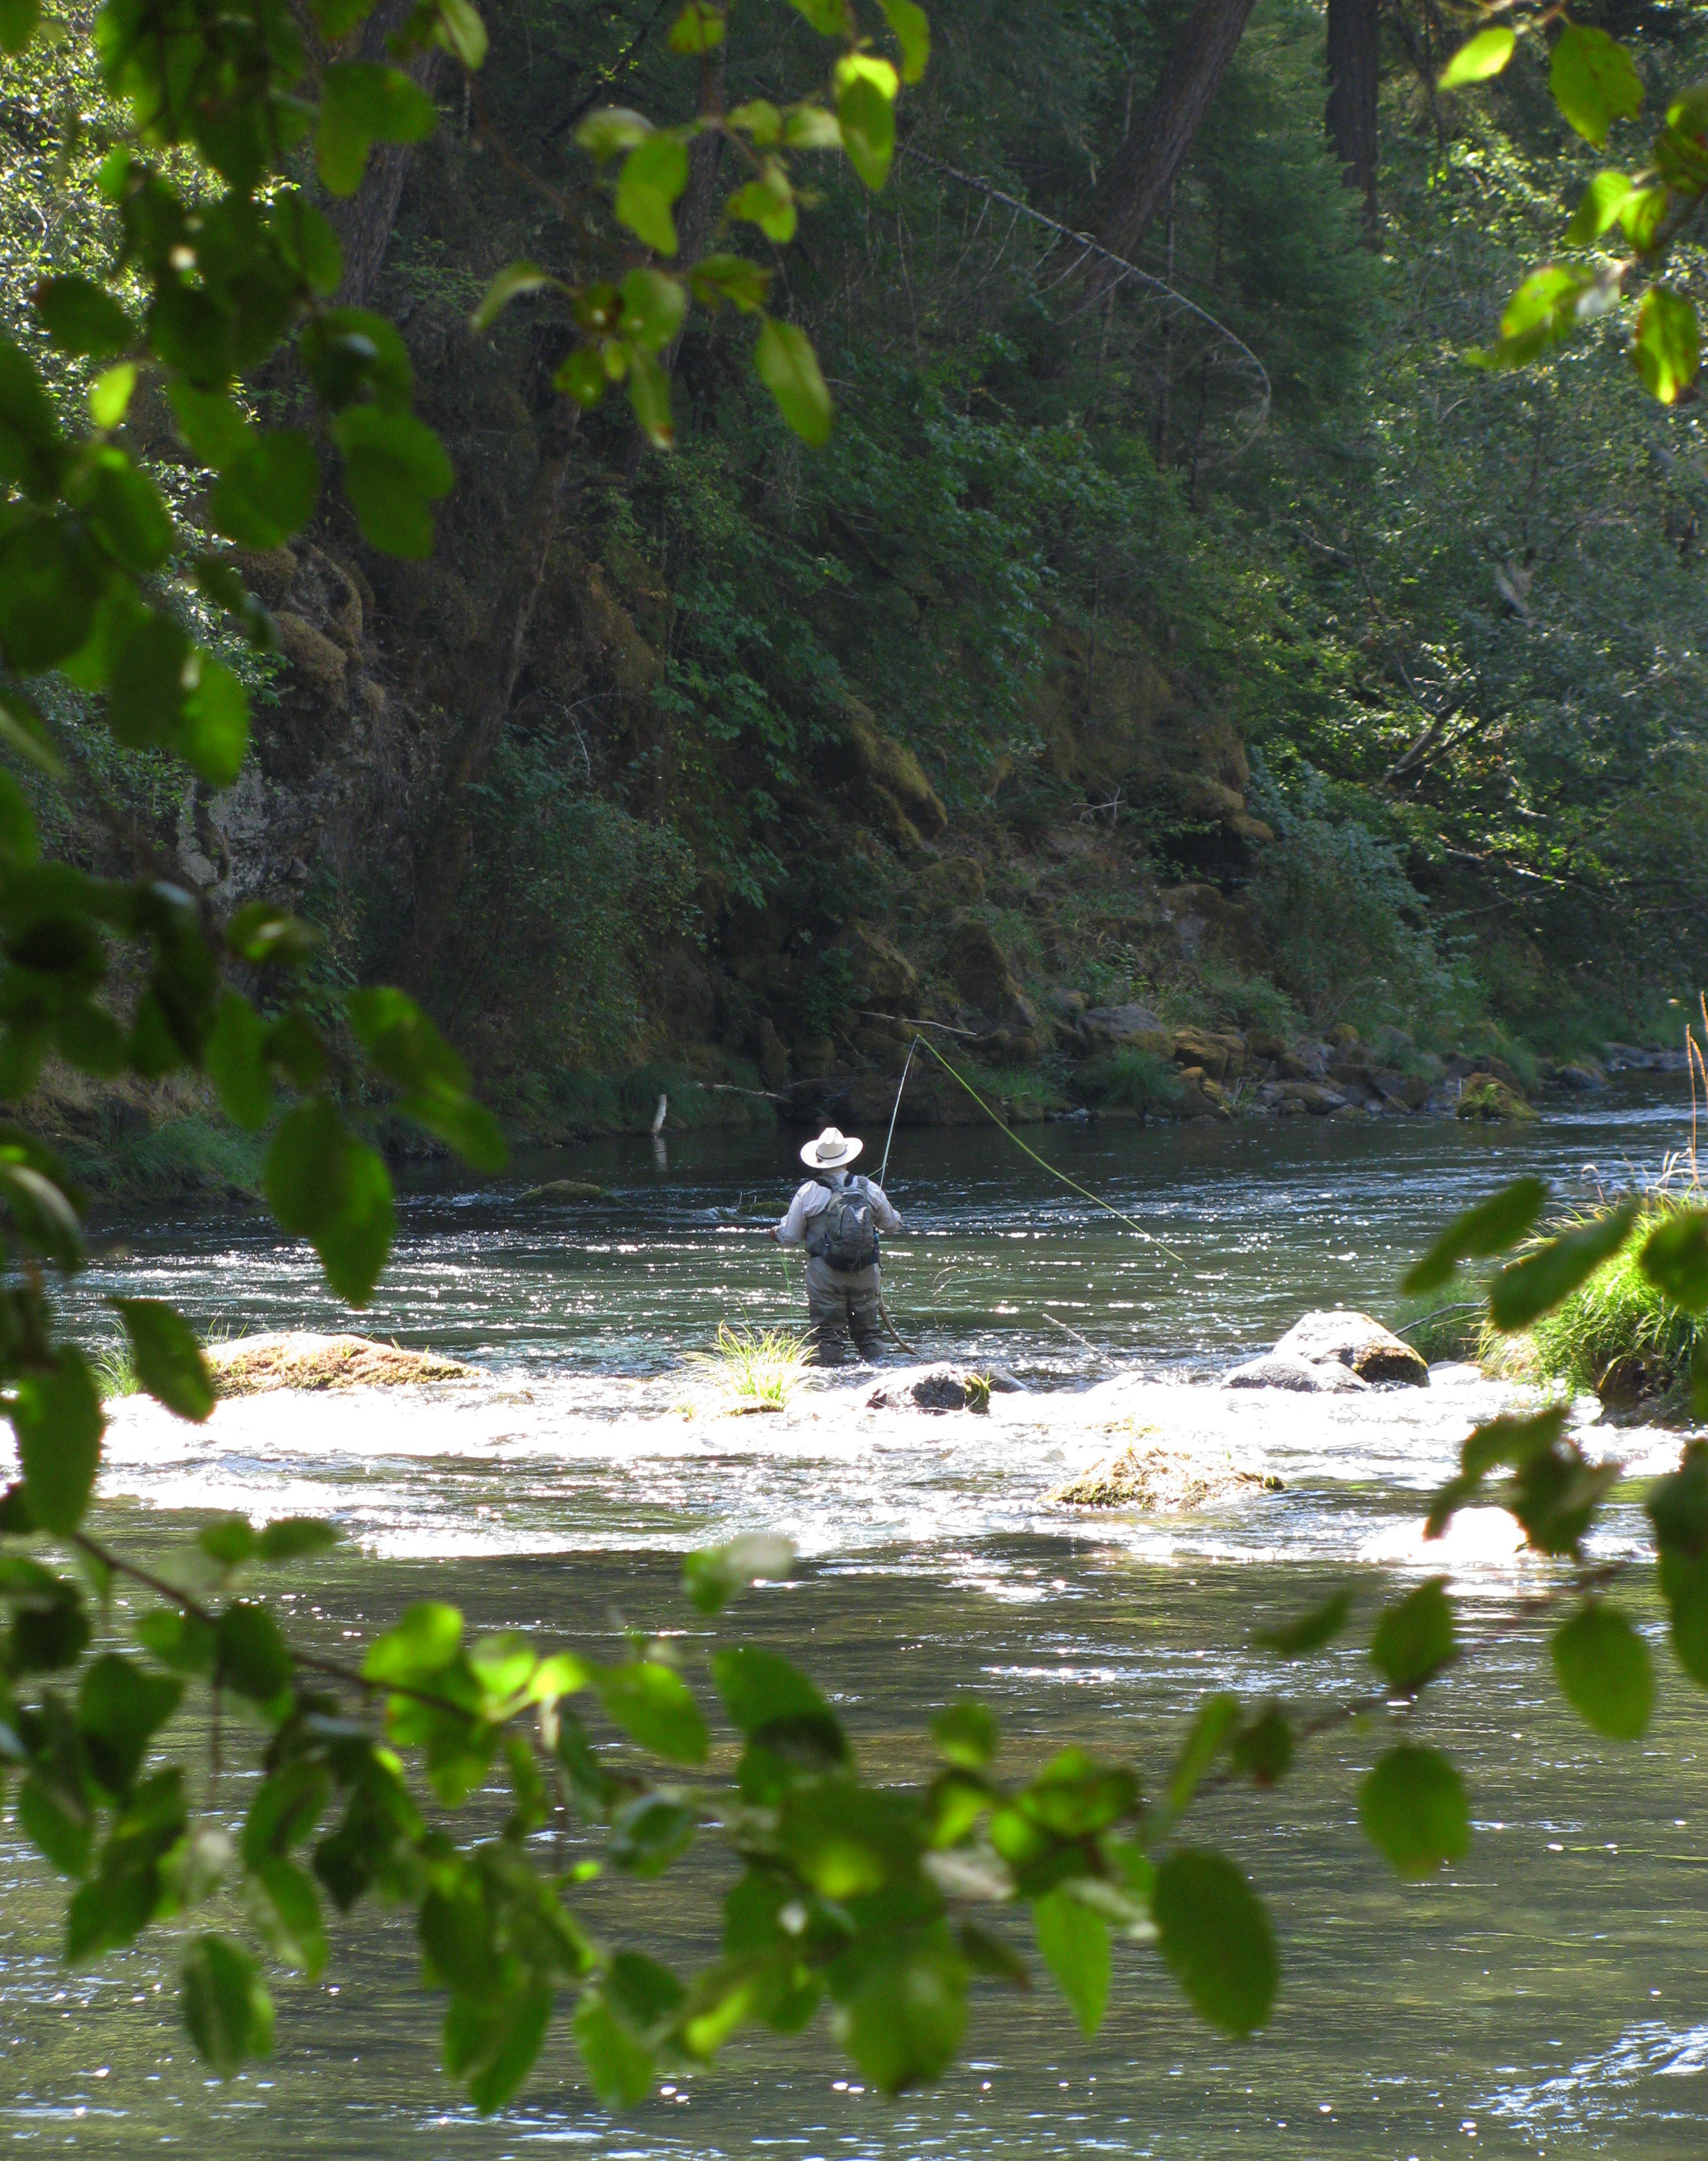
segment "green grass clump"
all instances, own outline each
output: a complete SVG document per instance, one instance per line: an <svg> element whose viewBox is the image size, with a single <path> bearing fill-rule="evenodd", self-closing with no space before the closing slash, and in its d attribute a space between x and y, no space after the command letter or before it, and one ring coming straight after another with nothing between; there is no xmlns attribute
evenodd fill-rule
<svg viewBox="0 0 1708 2161"><path fill-rule="evenodd" d="M1395 1327L1395 1331L1430 1364L1446 1360L1472 1361L1481 1353L1485 1309L1479 1302L1461 1302L1438 1307Z"/></svg>
<svg viewBox="0 0 1708 2161"><path fill-rule="evenodd" d="M197 1112L130 1131L108 1132L98 1143L73 1142L64 1148L69 1169L78 1183L102 1199L124 1201L199 1194L237 1195L259 1199L263 1142L256 1136L230 1128Z"/></svg>
<svg viewBox="0 0 1708 2161"><path fill-rule="evenodd" d="M1540 1318L1529 1334L1534 1377L1596 1393L1614 1408L1673 1396L1682 1389L1701 1322L1673 1305L1643 1273L1638 1259L1648 1235L1664 1217L1685 1205L1685 1200L1658 1194L1650 1197L1634 1235L1620 1252L1552 1312ZM1496 1339L1487 1337L1482 1349L1491 1351Z"/></svg>
<svg viewBox="0 0 1708 2161"><path fill-rule="evenodd" d="M1101 1106L1143 1110L1164 1108L1179 1102L1184 1094L1183 1084L1172 1065L1164 1059L1140 1049L1119 1050L1091 1063L1083 1078L1093 1101Z"/></svg>
<svg viewBox="0 0 1708 2161"><path fill-rule="evenodd" d="M133 1395L140 1392L141 1384L133 1358L127 1342L106 1345L90 1361L92 1376L99 1398L104 1403Z"/></svg>
<svg viewBox="0 0 1708 2161"><path fill-rule="evenodd" d="M809 1340L805 1335L782 1329L758 1330L721 1325L713 1350L690 1354L690 1362L711 1373L734 1400L737 1409L782 1410L809 1368Z"/></svg>

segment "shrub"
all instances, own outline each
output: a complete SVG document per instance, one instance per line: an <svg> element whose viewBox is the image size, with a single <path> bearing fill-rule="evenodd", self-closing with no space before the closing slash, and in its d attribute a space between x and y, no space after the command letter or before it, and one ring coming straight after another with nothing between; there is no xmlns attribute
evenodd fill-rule
<svg viewBox="0 0 1708 2161"><path fill-rule="evenodd" d="M1086 1069L1082 1080L1092 1101L1103 1107L1149 1110L1164 1108L1179 1102L1184 1094L1183 1084L1174 1070L1164 1059L1143 1050L1122 1050L1096 1060Z"/></svg>
<svg viewBox="0 0 1708 2161"><path fill-rule="evenodd" d="M1684 1199L1657 1192L1649 1196L1637 1233L1615 1258L1555 1309L1538 1321L1530 1334L1530 1372L1535 1378L1595 1392L1613 1409L1674 1395L1684 1385L1693 1348L1704 1324L1677 1309L1644 1275L1638 1261L1647 1234L1664 1217L1686 1205ZM1485 1336L1484 1353L1494 1348L1494 1338ZM1591 1221L1592 1211L1573 1221Z"/></svg>

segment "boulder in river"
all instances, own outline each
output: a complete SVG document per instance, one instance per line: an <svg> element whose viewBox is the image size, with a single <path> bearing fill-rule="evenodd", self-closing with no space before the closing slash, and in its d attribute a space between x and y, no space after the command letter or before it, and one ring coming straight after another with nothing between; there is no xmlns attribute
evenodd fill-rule
<svg viewBox="0 0 1708 2161"><path fill-rule="evenodd" d="M1532 1120L1536 1113L1513 1086L1490 1071L1484 1070L1471 1074L1463 1080L1455 1109L1459 1119L1487 1122L1522 1122Z"/></svg>
<svg viewBox="0 0 1708 2161"><path fill-rule="evenodd" d="M1297 1393L1347 1393L1364 1391L1370 1385L1348 1367L1333 1361L1320 1363L1292 1355L1284 1356L1274 1351L1243 1363L1227 1372L1221 1384L1227 1388L1274 1388Z"/></svg>
<svg viewBox="0 0 1708 2161"><path fill-rule="evenodd" d="M1428 1364L1414 1347L1368 1315L1356 1311L1336 1310L1310 1312L1277 1342L1273 1355L1277 1359L1296 1358L1317 1366L1338 1366L1369 1384L1397 1383L1426 1385Z"/></svg>
<svg viewBox="0 0 1708 2161"><path fill-rule="evenodd" d="M518 1196L518 1202L594 1200L606 1198L606 1190L596 1184L569 1179L560 1179L529 1189Z"/></svg>
<svg viewBox="0 0 1708 2161"><path fill-rule="evenodd" d="M1065 1506L1106 1508L1134 1507L1157 1512L1184 1511L1255 1492L1283 1491L1282 1479L1226 1460L1208 1460L1164 1441L1153 1429L1143 1429L1115 1452L1049 1496L1051 1502Z"/></svg>
<svg viewBox="0 0 1708 2161"><path fill-rule="evenodd" d="M1017 1386L1005 1373L999 1385L993 1377L972 1372L946 1364L905 1370L888 1377L867 1397L865 1408L877 1410L915 1409L935 1413L961 1409L987 1409L992 1390L1005 1393Z"/></svg>
<svg viewBox="0 0 1708 2161"><path fill-rule="evenodd" d="M476 1377L476 1369L440 1354L376 1342L351 1334L323 1335L299 1330L254 1335L208 1346L205 1354L217 1396L235 1397L284 1389L315 1392L376 1386L467 1380Z"/></svg>

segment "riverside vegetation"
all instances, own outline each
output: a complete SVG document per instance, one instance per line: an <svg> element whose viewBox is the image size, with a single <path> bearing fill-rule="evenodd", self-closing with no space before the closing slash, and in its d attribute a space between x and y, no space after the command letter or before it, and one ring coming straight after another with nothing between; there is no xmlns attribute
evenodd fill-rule
<svg viewBox="0 0 1708 2161"><path fill-rule="evenodd" d="M385 1897L417 1915L427 1984L445 1992L444 2062L486 2110L517 2091L563 1998L596 2091L615 2104L645 2091L658 2060L705 2058L753 2021L795 2032L821 2011L863 2075L891 2091L932 2076L961 2046L974 1982L1025 1983L1012 1912L1088 2031L1102 2018L1117 1944L1153 1948L1205 2018L1237 2035L1263 2025L1278 1981L1268 1917L1240 1868L1191 1833L1193 1804L1210 1789L1284 1781L1296 1746L1349 1719L1387 1723L1393 1737L1358 1790L1360 1822L1401 1875L1423 1877L1467 1850L1468 1799L1450 1760L1415 1735L1433 1676L1471 1651L1440 1578L1386 1603L1370 1627L1370 1691L1328 1710L1212 1696L1166 1758L1067 1752L1015 1778L995 1773L996 1721L977 1701L945 1705L909 1786L867 1784L831 1704L786 1658L726 1640L707 1674L735 1747L716 1757L703 1694L660 1639L611 1664L512 1636L466 1642L455 1607L426 1603L347 1659L294 1647L262 1586L331 1536L315 1522L216 1522L177 1562L145 1569L88 1528L104 1422L87 1357L61 1333L46 1276L80 1261L78 1194L54 1154L17 1126L0 1138L9 1271L0 1286L0 1367L22 1474L0 1503L0 1593L8 1606L0 1750L18 1825L67 1883L65 1955L96 1960L170 1919L184 1932L180 1996L189 2033L219 2073L270 2045L273 2013L260 1955L318 1972L331 1950L324 1914ZM341 984L308 924L264 898L224 913L167 875L134 791L193 776L185 819L243 784L252 700L221 624L315 655L283 607L270 627L227 556L192 538L196 517L261 557L305 533L336 452L346 514L373 550L424 560L451 467L411 405L409 357L385 318L332 303L376 233L366 215L335 227L308 194L305 144L332 200L368 211L440 118L424 83L444 60L461 72L445 96L495 169L522 161L487 120L486 30L464 0L431 0L387 18L325 0L315 55L283 7L107 0L91 44L108 88L111 148L75 129L65 155L94 158L123 250L106 277L48 279L34 304L52 348L0 342L0 615L8 742L44 777L74 776L125 874L79 865L76 834L10 779L0 789L0 1089L24 1098L49 1054L95 1079L206 1079L237 1124L270 1132L263 1183L282 1228L313 1242L335 1292L365 1303L389 1250L393 1201L384 1159L353 1121L364 1094L490 1169L503 1147L447 1039L404 991ZM889 176L900 81L924 70L930 30L912 0L885 0L886 49L836 0L801 0L808 26L831 45L831 98L725 106L723 13L691 0L669 34L700 81L702 122L570 108L584 147L611 172L614 216L657 260L573 286L553 361L570 414L626 379L638 425L656 441L670 434L669 351L692 294L762 315L753 357L784 421L810 445L831 426L816 354L757 267L678 230L706 143L742 160L728 211L780 243L794 232L799 154L836 147L875 195ZM1552 1663L1565 1694L1599 1733L1634 1739L1653 1695L1649 1649L1608 1591L1648 1564L1586 1565L1581 1547L1618 1469L1586 1460L1558 1407L1480 1428L1430 1523L1487 1493L1551 1556ZM1708 1212L1692 1205L1642 1230L1633 1200L1496 1268L1487 1294L1493 1327L1524 1330L1625 1253L1684 1312L1708 1308ZM719 1955L692 1975L594 1936L576 1914L590 1869L660 1880L696 1838L723 1839L732 1871ZM1708 1448L1694 1444L1647 1500L1676 1655L1708 1685ZM194 1803L171 1721L191 1687L224 1705L263 1774L236 1832ZM140 1383L179 1416L206 1419L215 1391L200 1347L169 1304L116 1299ZM1404 1288L1432 1297L1530 1233L1548 1196L1525 1179L1450 1224ZM1554 92L1574 127L1596 138L1607 95L1633 106L1622 49L1550 14ZM455 951L476 836L453 801L414 888L414 954ZM682 1588L703 1616L791 1565L778 1541L759 1538L689 1557ZM1670 247L1708 182L1687 105L1672 130L1641 251ZM163 489L121 438L133 399L159 391L187 446ZM1648 299L1636 334L1649 388L1664 398L1689 380L1683 315L1666 309L1658 360ZM1350 1590L1267 1638L1278 1661L1304 1659L1354 1620ZM96 1637L102 1591L117 1577L154 1597L126 1648ZM30 0L4 0L0 33L27 73L45 37ZM590 1826L601 1856L565 1869L542 1830ZM340 595L333 555L313 541L290 566ZM521 264L502 273L479 313L545 284ZM732 879L758 873L739 819L721 829ZM1535 310L1508 323L1515 359L1536 357ZM1154 114L1116 170L1143 182ZM726 810L700 768L683 785ZM351 706L382 712L348 671Z"/></svg>
<svg viewBox="0 0 1708 2161"><path fill-rule="evenodd" d="M143 729L116 743L82 682L44 693L60 738L100 798L16 768L54 848L95 871L122 870L132 835L221 916L259 899L312 919L326 940L304 980L319 1010L353 980L400 979L452 1039L507 1121L544 1136L644 1127L663 1089L679 1117L740 1120L830 1076L893 1082L917 1016L968 1027L971 1056L1013 1106L1212 1109L1122 1045L1090 1044L1049 993L1148 1010L1162 1033L1237 1031L1291 1047L1352 1026L1383 1069L1428 1073L1430 1055L1558 1056L1663 1034L1702 974L1700 422L1686 401L1661 421L1602 315L1568 353L1527 332L1529 367L1473 375L1461 360L1552 232L1582 164L1530 38L1486 94L1439 90L1448 32L1429 9L1391 26L1363 97L1383 133L1379 247L1325 130L1320 19L1311 8L1264 0L1132 258L1225 326L1215 331L1131 278L1094 289L1069 242L928 162L965 170L1075 229L1111 230L1110 167L1174 63L1167 8L1100 0L1020 29L975 0L956 0L878 194L824 151L756 138L820 74L812 29L793 11L739 10L706 54L685 60L642 8L516 3L495 13L476 89L441 47L414 52L389 124L408 131L348 196L308 185L344 250L324 308L336 352L241 351L227 408L143 367L122 405L108 378L109 442L154 472L172 522L182 617L251 697L248 748L185 778ZM140 297L149 234L102 163L129 94L76 7L0 70L9 186L0 216L0 306L70 410L102 363L46 343L29 295L44 276L101 278L128 234L115 294ZM771 267L677 321L669 280L613 346L565 302L645 269L575 133L600 101L682 120L702 95L747 114L730 133L695 137L674 209L685 260L750 235ZM255 1190L259 1164L194 1086L88 1088L54 1064L33 1107L86 1177L126 1189ZM445 455L417 448L410 556L388 554L336 492L309 497L315 414L351 337L375 343L346 434L430 420ZM828 444L804 451L744 360L766 278L777 316L810 331L837 393ZM258 422L287 423L300 527L206 474ZM602 350L675 415L668 457L640 448L622 393L585 411L553 383ZM794 201L752 196L721 226L717 205L783 157L815 196L809 244L775 255ZM1668 14L1632 48L1655 80L1687 78L1698 29ZM268 615L230 615L187 574L202 539L225 534L202 584L241 575ZM324 26L378 65L393 18L349 29ZM909 1115L949 1115L954 1090L921 1070Z"/></svg>

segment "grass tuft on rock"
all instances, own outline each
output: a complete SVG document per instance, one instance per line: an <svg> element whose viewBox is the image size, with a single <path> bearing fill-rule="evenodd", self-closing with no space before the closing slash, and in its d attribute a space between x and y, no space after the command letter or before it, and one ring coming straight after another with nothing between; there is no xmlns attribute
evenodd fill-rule
<svg viewBox="0 0 1708 2161"><path fill-rule="evenodd" d="M712 1350L690 1353L690 1362L715 1379L738 1411L782 1411L809 1370L809 1341L805 1335L782 1329L755 1330L722 1324Z"/></svg>
<svg viewBox="0 0 1708 2161"><path fill-rule="evenodd" d="M1646 1278L1638 1259L1646 1239L1659 1222L1687 1205L1700 1205L1700 1195L1651 1193L1634 1235L1617 1255L1518 1341L1528 1354L1523 1362L1524 1377L1593 1392L1610 1411L1627 1410L1641 1404L1664 1415L1682 1408L1691 1352L1705 1323L1678 1309ZM1601 1211L1592 1211L1549 1226L1549 1237L1594 1219ZM1486 1365L1508 1341L1486 1330L1481 1349Z"/></svg>
<svg viewBox="0 0 1708 2161"><path fill-rule="evenodd" d="M1169 1108L1180 1102L1185 1091L1177 1073L1167 1060L1143 1049L1117 1050L1089 1065L1084 1075L1088 1091L1099 1107L1145 1111Z"/></svg>

